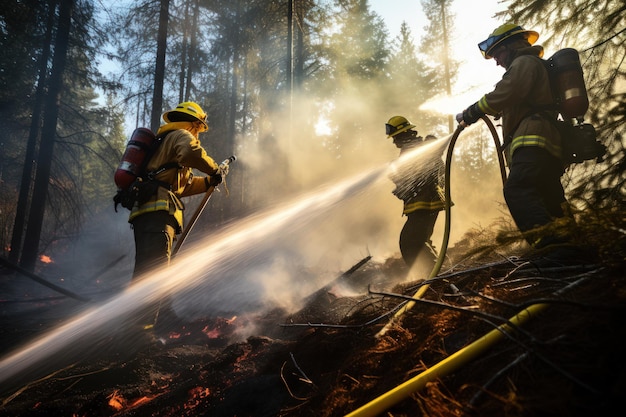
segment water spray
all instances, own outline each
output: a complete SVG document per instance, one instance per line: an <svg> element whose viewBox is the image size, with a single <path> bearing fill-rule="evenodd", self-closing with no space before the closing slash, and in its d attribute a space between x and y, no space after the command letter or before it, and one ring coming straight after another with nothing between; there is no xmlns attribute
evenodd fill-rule
<svg viewBox="0 0 626 417"><path fill-rule="evenodd" d="M338 183L321 187L282 205L239 221L211 236L210 242L196 242L183 252L179 252L175 260L169 267L153 272L111 299L86 309L64 323L5 356L0 358L0 385L18 382L16 377L29 378L31 373L43 372L43 365L50 366L52 361L43 362L52 357L62 360L73 361L83 358L86 352L107 342L113 333L119 333L119 323L144 306L162 298L196 286L211 280L217 281L225 273L241 262L241 254L255 257L256 251L269 236L277 234L284 227L302 227L323 215L331 208L349 198L357 195L381 178L386 170L387 165L361 173ZM314 214L305 222L302 218L302 212Z"/></svg>

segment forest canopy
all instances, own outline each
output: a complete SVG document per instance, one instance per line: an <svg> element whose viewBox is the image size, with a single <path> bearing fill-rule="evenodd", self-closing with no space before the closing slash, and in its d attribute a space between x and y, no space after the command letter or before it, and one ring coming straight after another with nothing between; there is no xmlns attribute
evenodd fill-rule
<svg viewBox="0 0 626 417"><path fill-rule="evenodd" d="M448 96L473 83L461 71L454 44L469 23L454 16L452 0L420 0L427 21L424 29L403 24L395 37L367 0L251 0L135 0L126 2L9 0L0 12L0 236L3 255L32 269L49 248L70 244L85 228L112 213L115 188L112 178L130 133L136 126L158 127L160 114L182 101L197 101L207 113L210 130L201 137L211 155L218 161L236 153L240 160L229 176L229 198L216 198L211 204L211 220L199 223L199 230L214 228L308 190L367 169L383 166L397 156L384 134L383 125L393 114L403 114L415 121L421 133L433 133L442 138L451 133L450 115L464 108L451 108L444 115L421 106L433 97ZM587 121L593 124L608 152L604 162L579 164L568 168L566 190L579 209L623 205L624 183L624 132L626 108L625 52L625 10L621 2L580 0L564 4L534 0L504 1L497 21L513 21L541 32L543 45L553 50L568 46L579 49L591 102ZM499 198L498 161L487 130L477 129L466 132L455 157L456 185L482 183L488 191L479 204L469 197L465 206L457 199L457 207L480 207ZM389 227L383 225L399 210L387 189L384 198L374 198L365 222L371 227L351 232L353 242ZM162 66L157 65L159 51L164 52ZM111 62L115 71L102 71Z"/></svg>

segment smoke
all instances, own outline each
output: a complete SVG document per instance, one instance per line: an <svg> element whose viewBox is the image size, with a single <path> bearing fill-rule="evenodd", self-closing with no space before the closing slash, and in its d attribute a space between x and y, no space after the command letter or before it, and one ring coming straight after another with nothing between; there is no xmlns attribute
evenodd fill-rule
<svg viewBox="0 0 626 417"><path fill-rule="evenodd" d="M291 117L276 114L277 125L263 132L272 136L271 146L261 139L240 138L237 164L232 167L233 171L245 165L248 182L244 185L255 196L259 209L246 218L236 220L217 235L194 234L181 252L190 253L193 249L210 245L233 229L255 229L262 216L291 217L280 227L272 227L253 247L225 256L219 269L213 268L209 277L198 271L203 278L189 288L182 288L171 294L176 312L190 318L212 315L228 316L265 310L278 307L293 311L301 307L303 298L325 285L364 257L372 255L373 262L399 256L398 238L405 220L402 215L403 203L392 194L395 184L387 177L390 164L397 162L399 151L384 133L384 123L395 114L405 114L420 130L419 119L411 114L376 108L378 92L358 89L343 99L341 106L320 104L305 97L294 97L294 108L307 109ZM55 265L47 270L51 275L64 276L63 284L73 291L100 299L127 286L130 281L134 256L133 236L124 211L102 210L89 222L84 234L64 253L54 255ZM501 195L497 172L480 182L470 181L453 163L451 184L453 202L450 247L468 229L491 223L490 217L500 215L501 206L495 202ZM323 132L297 130L296 126L317 124L320 120L305 124L304 120L320 108L333 114L332 120L352 120L358 113L361 129L341 131L353 133L349 138L335 138L338 127L329 124ZM374 172L380 172L355 192L345 194L321 213L317 204L324 202L338 184ZM439 138L408 157L419 165L436 157L444 159L448 138ZM441 212L432 239L435 246L441 249L445 216ZM459 153L465 140L473 140L472 128L461 134L455 153ZM212 216L210 205L202 216ZM188 203L187 216L196 208ZM300 212L289 214L295 207L300 207ZM224 198L222 194L215 194L211 199ZM252 238L244 233L240 239ZM342 147L332 148L338 142Z"/></svg>
<svg viewBox="0 0 626 417"><path fill-rule="evenodd" d="M78 345L99 326L100 332L115 331L115 321L125 320L142 306L164 297L171 297L175 311L185 317L249 315L279 307L291 312L301 308L305 298L324 286L369 254L375 262L399 256L398 240L404 221L402 214L403 203L391 193L395 186L388 177L389 164L398 158L399 151L384 133L384 124L392 115L403 115L413 122L424 137L416 109L394 108L381 98L385 93L369 85L365 88L353 88L332 105L304 97L293 96L294 115L271 114L272 124L260 126L257 137L241 137L236 145L238 160L230 171L246 166L245 195L257 205L251 215L234 221L211 234L196 236L186 244L167 270L156 272L138 285L129 286L134 256L133 237L127 221L127 213L98 212L89 221L89 233L79 239L70 251L52 256L60 266L64 264L67 288L79 293L93 292L96 299L104 300L112 290L118 293L102 304L75 317L58 330L53 330L34 344L0 361L4 379L20 371L26 363L33 363L67 347L69 342ZM487 220L493 205L488 190L500 193L497 173L484 181L469 180L452 165L451 191L454 204L450 246L469 228ZM417 161L445 156L446 138L441 138L411 155ZM439 247L442 239L444 218L441 214L432 241ZM97 273L123 254L123 260L103 272ZM194 207L189 203L186 214L193 213ZM253 332L255 326L251 323L245 332ZM460 142L471 135L463 131ZM210 206L202 216L212 216ZM212 199L221 198L225 194L216 194ZM129 287L120 293L120 285Z"/></svg>
<svg viewBox="0 0 626 417"><path fill-rule="evenodd" d="M333 105L319 102L307 96L294 96L292 107L298 111L291 115L282 114L271 117L274 122L268 132L262 130L262 136L272 134L272 147L265 146L263 140L253 142L248 138L241 138L239 161L251 172L249 188L263 190L257 197L259 206L279 206L280 202L324 185L333 185L359 172L386 167L398 158L399 151L384 133L384 124L391 117L398 114L404 115L415 124L422 135L428 134L421 128L417 109L395 109L382 105L384 93L368 83L367 88L347 88L345 94ZM368 254L376 261L399 255L398 238L405 219L402 215L403 203L391 193L395 186L386 176L365 189L360 195L340 203L310 227L301 228L297 232L288 228L278 232L279 236L268 245L267 257L272 259L249 267L254 271L244 271L245 276L262 283L267 299L294 300L302 292L311 291L310 285L324 286L324 280L345 270ZM452 245L468 228L491 222L486 216L499 215L499 206L491 199L501 195L500 186L491 178L485 178L485 183L467 183L462 175L452 179L455 204L453 217L454 225ZM442 239L444 218L441 214L432 239L438 247ZM299 279L302 269L314 268L320 279ZM434 146L432 150L445 159L445 150ZM287 291L292 293L292 297L274 296ZM427 160L433 156L424 154L415 158ZM447 123L447 115L441 114L442 123ZM446 145L445 137L435 142ZM343 125L328 124L329 119ZM323 115L318 119L309 119L314 115ZM275 165L275 161L282 161L279 167ZM345 128L353 123L354 129ZM461 141L467 135L463 131ZM288 185L296 187L294 192Z"/></svg>
<svg viewBox="0 0 626 417"><path fill-rule="evenodd" d="M293 96L292 108L299 110L293 114L277 114L270 117L272 124L261 127L259 138L241 137L237 145L239 160L232 170L245 165L247 176L245 198L254 199L260 211L275 210L278 216L292 204L314 195L313 199L324 200L326 196L323 190L357 175L378 170L384 173L355 194L342 199L322 214L306 208L281 228L263 238L252 252L241 253L230 263L231 268L222 270L220 278L176 295L174 306L178 313L190 317L200 317L208 314L226 316L266 310L277 307L292 311L302 307L304 297L322 287L363 258L370 255L375 262L399 256L399 235L405 220L402 201L391 194L395 186L388 176L389 166L397 162L399 151L384 132L384 124L392 115L403 114L421 129L416 113L391 110L377 104L384 92L369 88L352 88L336 104L321 103L307 96ZM454 205L452 212L451 247L469 229L492 223L494 217L501 215L501 187L496 170L479 182L468 177L453 165L451 182ZM422 146L417 152L405 157L417 165L426 165L435 158L445 159L448 141L445 137ZM440 249L444 231L445 214L441 212L432 238L434 246ZM474 140L476 128L471 128L461 134L456 155L465 141ZM327 122L340 121L360 127L350 130ZM433 167L422 166L422 175L426 176ZM240 226L252 221L240 218L236 223ZM447 116L441 114L442 122L447 123ZM319 113L321 118L309 119ZM215 238L207 236L205 243ZM313 126L308 131L302 126ZM346 131L350 137L341 137Z"/></svg>

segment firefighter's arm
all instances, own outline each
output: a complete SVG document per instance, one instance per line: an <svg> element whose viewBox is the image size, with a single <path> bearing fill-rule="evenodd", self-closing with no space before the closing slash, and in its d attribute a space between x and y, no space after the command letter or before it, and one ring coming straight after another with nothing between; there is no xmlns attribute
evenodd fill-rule
<svg viewBox="0 0 626 417"><path fill-rule="evenodd" d="M203 193L207 191L211 187L218 185L221 181L221 177L219 177L219 183L215 177L216 176L193 176L189 180L180 194L180 197L186 197Z"/></svg>
<svg viewBox="0 0 626 417"><path fill-rule="evenodd" d="M219 169L218 164L210 157L202 146L199 140L188 132L182 131L184 136L176 137L178 139L175 146L177 162L183 166L194 168L209 175L215 175Z"/></svg>
<svg viewBox="0 0 626 417"><path fill-rule="evenodd" d="M479 106L479 102L476 102L463 111L463 112L456 115L456 119L459 124L464 123L466 125L470 125L478 121L485 113L481 110Z"/></svg>
<svg viewBox="0 0 626 417"><path fill-rule="evenodd" d="M502 109L510 106L524 99L530 93L535 77L533 67L528 65L525 59L519 59L506 71L502 78L496 85L493 91L484 95L480 100L470 106L461 113L456 115L456 119L458 123L464 122L467 125L473 124L486 114L494 116L500 115Z"/></svg>

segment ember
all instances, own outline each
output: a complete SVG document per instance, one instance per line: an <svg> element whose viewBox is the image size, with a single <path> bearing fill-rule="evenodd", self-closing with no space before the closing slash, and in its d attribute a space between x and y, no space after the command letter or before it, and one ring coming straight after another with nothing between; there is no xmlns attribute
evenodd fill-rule
<svg viewBox="0 0 626 417"><path fill-rule="evenodd" d="M140 406L147 403L155 398L155 396L150 397L146 396L143 396L132 402L129 406L129 408L132 408Z"/></svg>
<svg viewBox="0 0 626 417"><path fill-rule="evenodd" d="M210 397L210 388L196 387L190 390L189 393L190 398L184 405L184 409L192 409L197 407L201 403L203 399Z"/></svg>
<svg viewBox="0 0 626 417"><path fill-rule="evenodd" d="M231 319L227 319L219 317L215 321L212 326L207 325L201 330L210 339L226 338L233 333L235 329L231 327L237 318L237 316L233 316Z"/></svg>

